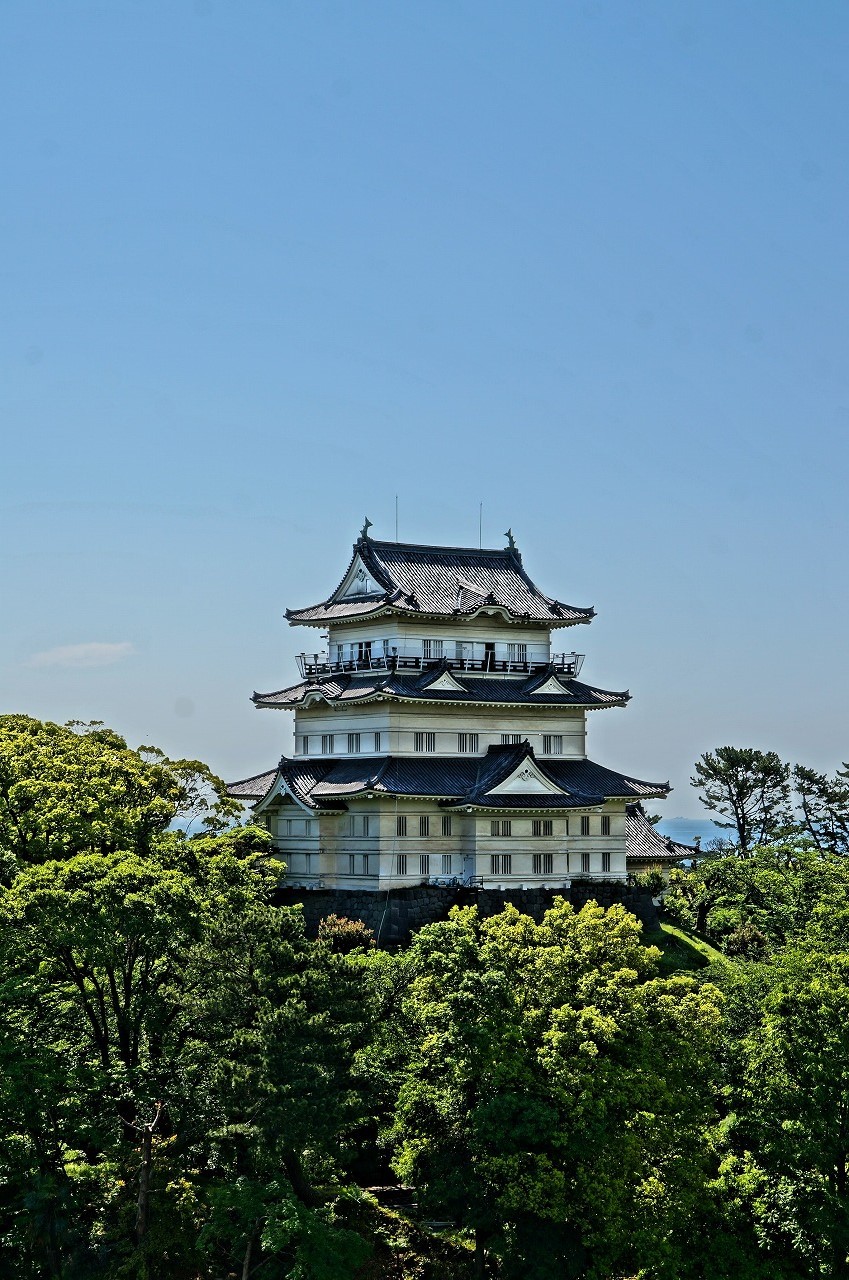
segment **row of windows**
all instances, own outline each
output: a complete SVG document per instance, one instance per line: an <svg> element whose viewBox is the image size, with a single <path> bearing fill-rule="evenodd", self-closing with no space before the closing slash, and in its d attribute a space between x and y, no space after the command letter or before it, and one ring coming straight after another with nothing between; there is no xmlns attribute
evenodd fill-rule
<svg viewBox="0 0 849 1280"><path fill-rule="evenodd" d="M318 832L318 820L301 818L277 818L277 836L292 838L317 836ZM419 838L427 838L435 833L435 819L433 831L430 815L419 815L417 819L411 819L406 815L396 815L396 835L402 837L418 833ZM377 815L348 814L348 833L351 837L364 838L375 838L379 832ZM509 819L492 819L490 826L491 837L509 838L513 836L513 821ZM533 819L531 825L532 836L541 838L552 837L554 833L553 819ZM452 815L441 815L440 829L442 837L452 837ZM580 818L580 834L586 836L591 835L591 817L583 814ZM610 815L601 815L599 835L609 836L611 832ZM569 835L569 818L565 822L565 835Z"/></svg>
<svg viewBox="0 0 849 1280"><path fill-rule="evenodd" d="M402 853L396 855L395 863L396 875L403 876L410 874L418 874L422 876L429 876L436 873L437 865L437 855L421 854L417 856ZM438 856L439 875L448 876L452 874L453 861L451 854L443 854Z"/></svg>
<svg viewBox="0 0 849 1280"><path fill-rule="evenodd" d="M454 869L454 860L451 854L431 855L426 853L415 855L400 852L395 858L395 874L402 877L412 874L428 877L433 875L452 876ZM379 874L379 859L376 854L362 853L349 853L348 857L348 874L352 876L366 876ZM319 870L318 854L303 853L292 855L289 865L290 875L317 874ZM509 876L513 874L513 855L508 853L490 854L490 874L494 876ZM549 852L533 854L532 859L532 874L546 876L554 874L554 854ZM590 853L581 853L580 858L580 871L584 874L591 874ZM601 855L601 870L603 874L611 871L611 854L604 851ZM566 854L566 871L569 872L570 856Z"/></svg>
<svg viewBox="0 0 849 1280"><path fill-rule="evenodd" d="M366 733L352 732L345 734L327 733L319 735L299 735L295 750L300 754L305 755L318 748L319 738L321 755L343 754L379 753L382 749L382 735L380 731ZM432 731L414 731L414 749L416 753L431 754L436 752L436 733ZM478 732L457 732L457 753L478 753L480 749L480 736ZM557 756L563 754L563 734L543 734L542 739L542 755ZM518 733L501 733L501 745L516 745L525 740L525 735Z"/></svg>
<svg viewBox="0 0 849 1280"><path fill-rule="evenodd" d="M492 819L490 834L494 837L511 837L513 833L513 824L511 819ZM551 837L554 833L552 819L534 819L532 823L532 834L536 837ZM609 815L600 815L599 834L606 836L611 835L611 821ZM585 836L591 835L591 819L589 815L581 815L580 820L580 835ZM570 835L570 825L569 818L565 818L564 835Z"/></svg>
<svg viewBox="0 0 849 1280"><path fill-rule="evenodd" d="M523 642L512 642L502 645L495 642L477 642L430 637L421 639L421 656L426 660L439 660L443 658L450 658L458 661L491 651L494 656L497 651L505 655L509 661L523 663L528 662L529 652L528 644ZM397 642L381 639L335 643L330 646L329 656L331 661L359 661L396 655L399 651ZM545 645L534 645L532 651L536 660L544 660L548 652ZM412 648L402 648L401 652L411 653L419 642L412 642Z"/></svg>
<svg viewBox="0 0 849 1280"><path fill-rule="evenodd" d="M396 815L396 836L405 837L413 833L412 827L413 823L409 821L407 815ZM426 838L431 835L431 820L429 815L418 815L418 837ZM443 837L450 837L452 833L452 815L441 815L441 833Z"/></svg>
<svg viewBox="0 0 849 1280"><path fill-rule="evenodd" d="M512 875L512 854L502 854L490 854L490 874L494 876ZM533 854L532 861L533 875L553 875L554 861L554 855L550 853ZM585 852L580 855L580 869L582 873L589 874L591 869L590 854ZM602 873L609 873L611 869L611 856L609 852L603 852L601 856L601 867ZM568 872L570 859L567 853L566 862Z"/></svg>

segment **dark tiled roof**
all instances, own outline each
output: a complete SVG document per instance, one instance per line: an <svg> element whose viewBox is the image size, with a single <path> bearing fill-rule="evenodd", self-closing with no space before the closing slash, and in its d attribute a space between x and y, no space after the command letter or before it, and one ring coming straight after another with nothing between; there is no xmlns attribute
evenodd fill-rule
<svg viewBox="0 0 849 1280"><path fill-rule="evenodd" d="M589 760L570 760L556 761L547 759L543 762L538 762L549 777L565 787L589 794L598 794L610 798L638 798L665 797L671 789L669 782L649 782L624 775Z"/></svg>
<svg viewBox="0 0 849 1280"><path fill-rule="evenodd" d="M683 859L696 857L700 855L699 847L682 844L663 836L648 819L641 805L637 803L628 805L626 811L626 854L628 862L659 863L669 864Z"/></svg>
<svg viewBox="0 0 849 1280"><path fill-rule="evenodd" d="M495 807L583 807L601 804L605 798L664 796L669 785L638 781L587 760L536 760L527 740L519 744L490 747L483 756L364 756L341 759L299 760L283 758L278 769L290 791L304 804L312 808L341 807L332 803L364 792L403 796L426 796L444 799L458 806L464 803L485 806L489 791L512 774L529 757L540 771L565 794L537 795L529 806L513 793L495 799ZM264 795L278 776L277 772L261 776L269 780Z"/></svg>
<svg viewBox="0 0 849 1280"><path fill-rule="evenodd" d="M333 702L357 702L383 696L431 702L554 706L607 707L624 705L630 698L630 693L603 690L575 680L560 679L566 693L535 694L533 690L541 683L536 676L530 680L524 677L505 678L469 676L453 670L451 675L464 691L429 688L427 683L437 678L439 673L410 674L390 673L341 674L330 678L306 680L280 691L253 694L253 701L260 707L291 707L300 705L308 694L316 693Z"/></svg>
<svg viewBox="0 0 849 1280"><path fill-rule="evenodd" d="M227 784L227 791L230 796L241 799L260 799L266 794L277 775L276 769L235 782Z"/></svg>
<svg viewBox="0 0 849 1280"><path fill-rule="evenodd" d="M360 537L355 546L343 583L357 554L383 592L334 600L339 588L325 602L303 609L286 611L290 623L321 624L347 618L371 616L387 608L403 613L462 618L489 606L502 608L516 620L543 622L556 627L591 621L595 610L568 605L542 594L525 572L518 552L514 549L499 550L447 547L385 542Z"/></svg>

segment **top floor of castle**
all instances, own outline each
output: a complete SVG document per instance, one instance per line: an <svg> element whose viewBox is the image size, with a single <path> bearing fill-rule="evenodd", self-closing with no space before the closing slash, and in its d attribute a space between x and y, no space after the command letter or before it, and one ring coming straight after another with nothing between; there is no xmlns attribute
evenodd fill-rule
<svg viewBox="0 0 849 1280"><path fill-rule="evenodd" d="M510 530L506 549L446 547L371 540L366 522L341 582L326 600L305 608L286 611L290 624L322 629L325 646L298 656L303 677L372 670L415 671L438 665L479 675L531 675L550 666L569 679L578 675L583 656L574 651L552 652L552 631L590 622L595 610L566 604L543 593L528 576Z"/></svg>

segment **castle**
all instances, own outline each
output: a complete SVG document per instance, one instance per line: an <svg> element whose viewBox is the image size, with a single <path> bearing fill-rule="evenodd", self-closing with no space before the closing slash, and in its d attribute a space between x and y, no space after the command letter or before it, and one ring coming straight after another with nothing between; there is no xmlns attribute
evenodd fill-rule
<svg viewBox="0 0 849 1280"><path fill-rule="evenodd" d="M485 889L566 890L574 881L625 882L629 845L637 861L673 859L671 846L653 831L639 802L668 795L669 785L629 777L586 758L586 714L627 704L630 694L596 688L580 681L582 654L552 651L553 635L591 622L595 610L572 606L543 594L527 574L511 532L504 550L431 546L374 540L366 521L341 582L323 603L286 612L289 624L318 629L321 641L298 657L301 680L281 690L252 695L256 707L294 712L295 752L268 772L230 785L230 793L253 804L256 820L268 826L292 888L374 891L422 885L473 885Z"/></svg>

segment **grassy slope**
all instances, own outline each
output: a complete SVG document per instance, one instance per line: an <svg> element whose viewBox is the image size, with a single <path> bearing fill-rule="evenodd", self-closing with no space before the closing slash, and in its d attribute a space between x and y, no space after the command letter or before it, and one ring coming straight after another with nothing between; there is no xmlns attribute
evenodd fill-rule
<svg viewBox="0 0 849 1280"><path fill-rule="evenodd" d="M647 945L657 946L662 952L659 968L659 973L663 976L682 971L691 971L701 969L711 964L727 965L729 963L726 957L709 943L673 924L662 922L659 930L645 933L644 940Z"/></svg>

